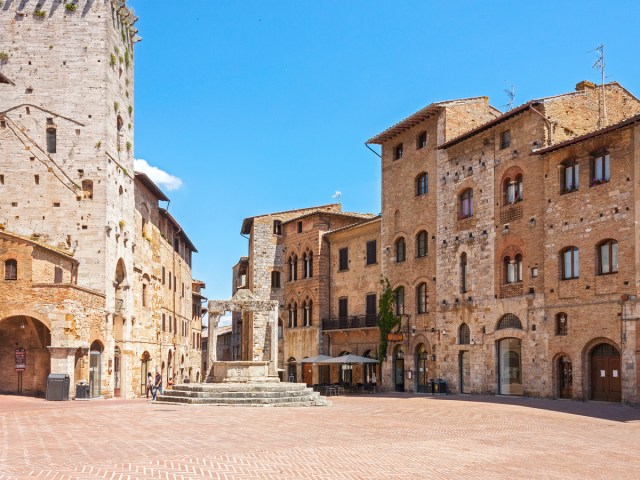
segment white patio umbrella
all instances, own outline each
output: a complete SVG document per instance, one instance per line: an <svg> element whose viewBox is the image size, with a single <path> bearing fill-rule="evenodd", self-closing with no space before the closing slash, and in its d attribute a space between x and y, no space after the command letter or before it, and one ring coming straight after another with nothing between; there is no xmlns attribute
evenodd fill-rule
<svg viewBox="0 0 640 480"><path fill-rule="evenodd" d="M297 363L324 363L329 360L333 359L334 358L326 355L324 355L320 354L312 357L308 357L301 360Z"/></svg>
<svg viewBox="0 0 640 480"><path fill-rule="evenodd" d="M351 354L347 354L339 357L331 358L323 362L327 364L364 364L379 363L379 361L368 357L364 357Z"/></svg>

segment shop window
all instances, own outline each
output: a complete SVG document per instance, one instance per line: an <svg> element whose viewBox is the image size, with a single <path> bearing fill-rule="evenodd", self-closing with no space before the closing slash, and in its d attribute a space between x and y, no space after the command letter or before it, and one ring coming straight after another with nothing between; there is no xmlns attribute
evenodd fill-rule
<svg viewBox="0 0 640 480"><path fill-rule="evenodd" d="M618 242L614 240L610 239L602 242L597 246L598 266L598 274L601 275L613 273L618 273Z"/></svg>

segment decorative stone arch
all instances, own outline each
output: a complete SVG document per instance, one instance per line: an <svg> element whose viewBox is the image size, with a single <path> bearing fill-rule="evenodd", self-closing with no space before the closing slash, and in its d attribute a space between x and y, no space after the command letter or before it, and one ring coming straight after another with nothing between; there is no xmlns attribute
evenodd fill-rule
<svg viewBox="0 0 640 480"><path fill-rule="evenodd" d="M567 351L561 351L553 355L552 360L551 370L552 378L553 398L564 398L561 394L561 384L560 386L562 380L561 376L563 372L560 371L560 366L561 362L564 358L568 358L570 362L574 361L573 357ZM572 377L571 380L573 385L576 385L575 379L572 371L571 373ZM574 391L575 394L575 388Z"/></svg>
<svg viewBox="0 0 640 480"><path fill-rule="evenodd" d="M504 184L505 180L510 179L515 179L517 175L522 175L524 178L524 173L523 169L519 166L518 165L514 165L507 169L503 174L500 181L501 189Z"/></svg>
<svg viewBox="0 0 640 480"><path fill-rule="evenodd" d="M207 379L208 383L229 382L278 382L278 301L258 299L247 289L239 289L231 300L211 300L208 305L209 319L209 360L212 367ZM216 349L218 325L221 317L228 311L235 312L241 312L245 319L242 332L242 343L248 347L244 352L245 358L239 361L225 362L218 361Z"/></svg>
<svg viewBox="0 0 640 480"><path fill-rule="evenodd" d="M506 313L500 317L496 323L495 330L497 332L502 330L506 330L513 331L511 330L523 331L523 325L519 317L512 313Z"/></svg>

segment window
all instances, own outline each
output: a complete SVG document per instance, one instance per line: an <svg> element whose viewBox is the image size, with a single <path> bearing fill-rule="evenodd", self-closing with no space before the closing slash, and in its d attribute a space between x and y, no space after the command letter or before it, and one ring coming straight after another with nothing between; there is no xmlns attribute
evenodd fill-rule
<svg viewBox="0 0 640 480"><path fill-rule="evenodd" d="M163 332L166 331L166 317L164 313L162 313L162 330Z"/></svg>
<svg viewBox="0 0 640 480"><path fill-rule="evenodd" d="M148 291L147 284L142 283L142 306L147 306L148 302L148 297L147 299Z"/></svg>
<svg viewBox="0 0 640 480"><path fill-rule="evenodd" d="M416 196L420 196L424 195L428 193L428 174L426 173L421 173L416 179Z"/></svg>
<svg viewBox="0 0 640 480"><path fill-rule="evenodd" d="M397 160L402 158L403 156L403 143L396 145L394 149L394 160Z"/></svg>
<svg viewBox="0 0 640 480"><path fill-rule="evenodd" d="M300 222L297 222L297 231L298 233L302 233L303 229L303 225L302 221L298 221Z"/></svg>
<svg viewBox="0 0 640 480"><path fill-rule="evenodd" d="M505 203L510 205L518 202L523 199L523 178L522 174L517 174L514 180L509 178L505 179L504 186Z"/></svg>
<svg viewBox="0 0 640 480"><path fill-rule="evenodd" d="M461 293L467 293L468 289L468 275L467 254L463 252L460 257L460 273L461 277L460 286Z"/></svg>
<svg viewBox="0 0 640 480"><path fill-rule="evenodd" d="M396 288L395 292L395 314L398 316L404 314L404 287L401 286Z"/></svg>
<svg viewBox="0 0 640 480"><path fill-rule="evenodd" d="M297 280L297 267L298 259L297 255L294 255L289 258L289 281L293 281Z"/></svg>
<svg viewBox="0 0 640 480"><path fill-rule="evenodd" d="M511 143L511 137L510 130L507 130L500 133L500 149L504 149L510 147Z"/></svg>
<svg viewBox="0 0 640 480"><path fill-rule="evenodd" d="M61 267L57 266L55 266L54 271L54 283L58 284L63 282L63 271Z"/></svg>
<svg viewBox="0 0 640 480"><path fill-rule="evenodd" d="M598 260L598 274L601 275L613 273L618 273L618 242L610 239L600 243L597 248Z"/></svg>
<svg viewBox="0 0 640 480"><path fill-rule="evenodd" d="M161 271L162 277L162 284L165 285L165 275L166 271L164 266L163 266Z"/></svg>
<svg viewBox="0 0 640 480"><path fill-rule="evenodd" d="M504 265L504 283L509 284L513 283L522 282L522 254L518 254L512 259L510 256L506 256L503 261Z"/></svg>
<svg viewBox="0 0 640 480"><path fill-rule="evenodd" d="M46 133L47 153L56 153L57 147L57 132L55 128L50 127L46 129Z"/></svg>
<svg viewBox="0 0 640 480"><path fill-rule="evenodd" d="M5 261L5 280L10 280L12 281L17 280L17 261L13 259L10 259Z"/></svg>
<svg viewBox="0 0 640 480"><path fill-rule="evenodd" d="M427 304L428 306L427 298L428 300L427 293L427 287L426 283L420 283L416 288L416 313L423 314L427 312Z"/></svg>
<svg viewBox="0 0 640 480"><path fill-rule="evenodd" d="M605 151L595 155L592 160L592 175L591 186L597 185L608 182L610 179L610 157L609 152Z"/></svg>
<svg viewBox="0 0 640 480"><path fill-rule="evenodd" d="M371 320L376 318L377 314L377 298L376 294L366 294L366 316L367 320Z"/></svg>
<svg viewBox="0 0 640 480"><path fill-rule="evenodd" d="M402 237L397 240L395 244L396 256L396 263L404 262L406 259L406 245L405 241L403 237Z"/></svg>
<svg viewBox="0 0 640 480"><path fill-rule="evenodd" d="M312 251L307 253L303 254L303 278L309 278L313 277L313 255Z"/></svg>
<svg viewBox="0 0 640 480"><path fill-rule="evenodd" d="M168 285L169 289L172 289L172 275L171 271L169 272Z"/></svg>
<svg viewBox="0 0 640 480"><path fill-rule="evenodd" d="M377 264L376 251L377 244L376 240L372 240L367 242L366 247L366 264L368 265Z"/></svg>
<svg viewBox="0 0 640 480"><path fill-rule="evenodd" d="M561 176L561 193L567 193L577 191L579 187L579 165L576 159L574 158L564 162L562 165Z"/></svg>
<svg viewBox="0 0 640 480"><path fill-rule="evenodd" d="M341 248L339 251L339 271L343 271L348 270L348 249L346 246L345 248Z"/></svg>
<svg viewBox="0 0 640 480"><path fill-rule="evenodd" d="M416 149L421 149L427 146L427 135L426 131L424 131L419 133L416 139Z"/></svg>
<svg viewBox="0 0 640 480"><path fill-rule="evenodd" d="M579 252L578 248L574 247L569 247L561 252L562 266L562 279L574 279L579 277Z"/></svg>
<svg viewBox="0 0 640 480"><path fill-rule="evenodd" d="M460 326L459 333L459 344L463 345L470 344L470 331L469 326L465 323L464 323Z"/></svg>
<svg viewBox="0 0 640 480"><path fill-rule="evenodd" d="M563 336L567 335L568 331L568 318L566 313L561 312L556 315L556 335Z"/></svg>
<svg viewBox="0 0 640 480"><path fill-rule="evenodd" d="M279 320L278 323L278 338L279 340L283 339L283 324L282 320Z"/></svg>
<svg viewBox="0 0 640 480"><path fill-rule="evenodd" d="M520 320L516 315L509 313L501 317L497 325L496 330L511 328L522 329L522 325Z"/></svg>
<svg viewBox="0 0 640 480"><path fill-rule="evenodd" d="M273 223L273 234L276 235L281 235L282 233L282 221L278 220L274 220Z"/></svg>
<svg viewBox="0 0 640 480"><path fill-rule="evenodd" d="M87 198L92 199L93 197L93 181L87 179L82 181L83 198Z"/></svg>
<svg viewBox="0 0 640 480"><path fill-rule="evenodd" d="M346 320L348 316L348 298L344 297L338 299L338 318L341 320Z"/></svg>
<svg viewBox="0 0 640 480"><path fill-rule="evenodd" d="M271 288L281 288L281 283L280 272L278 271L272 271L271 274Z"/></svg>
<svg viewBox="0 0 640 480"><path fill-rule="evenodd" d="M459 218L464 219L473 216L473 189L470 188L465 190L460 194L459 199Z"/></svg>
<svg viewBox="0 0 640 480"><path fill-rule="evenodd" d="M304 316L304 326L307 327L312 326L312 321L313 303L311 299L307 300L303 306L304 310L303 314Z"/></svg>
<svg viewBox="0 0 640 480"><path fill-rule="evenodd" d="M416 257L422 257L426 256L428 252L427 249L427 231L422 231L417 234L416 239Z"/></svg>

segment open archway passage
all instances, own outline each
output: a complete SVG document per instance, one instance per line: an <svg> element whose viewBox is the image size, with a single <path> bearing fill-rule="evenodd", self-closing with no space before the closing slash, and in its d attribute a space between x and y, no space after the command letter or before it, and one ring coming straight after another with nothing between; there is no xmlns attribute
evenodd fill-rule
<svg viewBox="0 0 640 480"><path fill-rule="evenodd" d="M0 392L39 396L44 396L46 389L46 383L50 370L50 354L47 347L51 345L51 337L49 329L42 323L34 318L26 316L16 316L0 320L0 373Z"/></svg>

